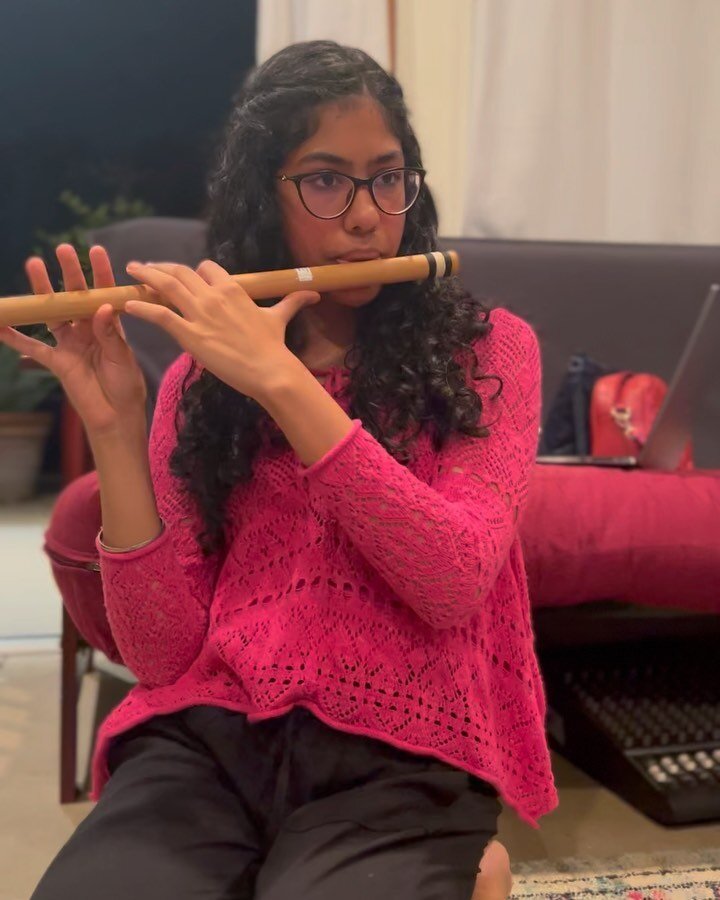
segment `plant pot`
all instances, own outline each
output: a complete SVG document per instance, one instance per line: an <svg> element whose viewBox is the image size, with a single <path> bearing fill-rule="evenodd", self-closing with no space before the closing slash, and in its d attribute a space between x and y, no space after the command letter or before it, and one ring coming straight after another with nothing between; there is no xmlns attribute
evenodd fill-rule
<svg viewBox="0 0 720 900"><path fill-rule="evenodd" d="M27 499L34 495L45 443L47 439L53 423L53 412L0 412L0 503L7 504Z"/></svg>

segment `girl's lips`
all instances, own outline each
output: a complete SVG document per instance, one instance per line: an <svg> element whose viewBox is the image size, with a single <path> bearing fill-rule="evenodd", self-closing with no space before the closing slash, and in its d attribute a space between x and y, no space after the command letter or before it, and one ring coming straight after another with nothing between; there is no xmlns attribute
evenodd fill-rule
<svg viewBox="0 0 720 900"><path fill-rule="evenodd" d="M374 255L354 256L351 258L336 258L335 262L339 264L343 264L351 262L369 261L374 260L381 258L379 253Z"/></svg>

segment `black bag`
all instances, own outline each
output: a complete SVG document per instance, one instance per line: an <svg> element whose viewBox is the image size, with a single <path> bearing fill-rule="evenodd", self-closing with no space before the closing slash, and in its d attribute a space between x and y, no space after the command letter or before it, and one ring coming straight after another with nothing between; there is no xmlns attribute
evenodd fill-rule
<svg viewBox="0 0 720 900"><path fill-rule="evenodd" d="M566 373L551 404L542 429L539 448L539 455L586 455L590 453L590 405L593 386L597 378L614 371L591 359L584 352L571 356Z"/></svg>

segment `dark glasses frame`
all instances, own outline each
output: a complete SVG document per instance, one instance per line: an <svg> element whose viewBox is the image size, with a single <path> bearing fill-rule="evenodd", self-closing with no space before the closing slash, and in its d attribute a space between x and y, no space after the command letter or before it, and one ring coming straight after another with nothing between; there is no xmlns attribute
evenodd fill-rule
<svg viewBox="0 0 720 900"><path fill-rule="evenodd" d="M367 186L372 200L381 212L390 215L401 215L407 212L414 205L418 198L423 185L426 172L422 167L404 166L387 169L377 173L369 178L363 179L348 175L344 173L329 169L291 175L281 174L274 177L279 180L293 182L297 190L299 198L305 209L314 217L326 220L341 217L350 207L355 197L358 187ZM325 174L331 174L345 178L352 182L353 189L348 202L344 209L332 216L321 216L309 209L303 197L300 182L305 178ZM379 178L389 173L400 171L404 172L411 171L418 173L420 177L417 195L406 208L398 212L387 212L380 204L375 196L373 184Z"/></svg>

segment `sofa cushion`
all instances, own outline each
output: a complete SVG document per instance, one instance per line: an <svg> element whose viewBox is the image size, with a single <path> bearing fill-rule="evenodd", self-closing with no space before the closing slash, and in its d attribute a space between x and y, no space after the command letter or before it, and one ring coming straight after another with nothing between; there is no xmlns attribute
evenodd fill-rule
<svg viewBox="0 0 720 900"><path fill-rule="evenodd" d="M678 473L585 466L537 465L533 469L528 502L520 523L532 606L560 606L602 600L611 600L651 606L680 608L706 612L720 612L720 471L700 470Z"/></svg>

